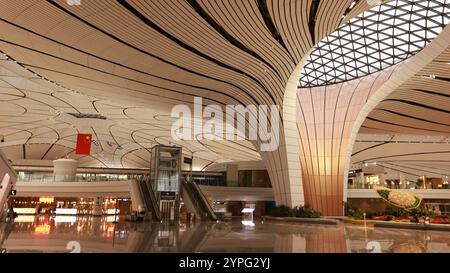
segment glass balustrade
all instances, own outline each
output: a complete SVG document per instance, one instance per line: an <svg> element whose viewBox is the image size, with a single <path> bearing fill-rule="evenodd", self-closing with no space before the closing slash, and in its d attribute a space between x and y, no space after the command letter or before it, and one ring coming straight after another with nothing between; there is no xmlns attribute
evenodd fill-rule
<svg viewBox="0 0 450 273"><path fill-rule="evenodd" d="M135 179L142 179L143 175L139 175L133 174L134 175L120 174L78 174L74 176L72 175L57 175L46 173L29 173L19 172L18 181L21 182L108 182L123 181Z"/></svg>

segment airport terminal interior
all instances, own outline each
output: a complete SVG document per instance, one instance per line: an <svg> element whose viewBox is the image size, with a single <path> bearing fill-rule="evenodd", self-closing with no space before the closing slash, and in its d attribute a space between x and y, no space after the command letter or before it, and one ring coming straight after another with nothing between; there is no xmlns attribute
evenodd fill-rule
<svg viewBox="0 0 450 273"><path fill-rule="evenodd" d="M104 0L0 0L0 252L5 253L416 253L450 253L450 0Z"/></svg>

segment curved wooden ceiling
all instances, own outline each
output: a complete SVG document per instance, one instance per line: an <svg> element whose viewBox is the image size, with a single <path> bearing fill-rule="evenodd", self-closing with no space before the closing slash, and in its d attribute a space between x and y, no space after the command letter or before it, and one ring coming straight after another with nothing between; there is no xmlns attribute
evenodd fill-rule
<svg viewBox="0 0 450 273"><path fill-rule="evenodd" d="M202 96L205 104L270 104L282 105L285 86L293 70L315 43L339 26L353 1L315 0L296 1L276 0L255 0L249 1L231 0L190 0L146 1L130 0L108 1L81 0L81 5L69 5L67 1L42 1L28 0L14 1L0 0L0 49L16 60L18 64L56 83L67 91L77 91L92 98L77 97L81 104L89 100L112 101L117 109L134 106L154 114L146 117L142 112L131 118L147 126L160 125L159 119L168 117L172 106L180 103L192 105L194 96ZM207 165L210 161L245 160L261 159L250 143L209 142L190 144L190 150L199 151L199 160ZM40 138L35 158L51 158L52 149L45 155L50 145L57 145L55 137ZM123 133L122 137L137 146L148 138L158 142L158 136L142 129L140 139L134 133ZM145 165L146 147L138 147L122 150L128 152L141 148L129 162L136 161L136 166ZM270 156L268 164L280 164L283 151L276 155ZM58 157L73 149L73 145L69 145ZM12 150L20 157L21 149L6 148Z"/></svg>
<svg viewBox="0 0 450 273"><path fill-rule="evenodd" d="M363 163L375 163L380 166L384 167L386 172L399 172L415 179L424 175L428 177L439 177L447 180L450 175L450 137L434 136L404 135L374 135L360 134L354 146L352 158L352 163L355 168L361 167Z"/></svg>
<svg viewBox="0 0 450 273"><path fill-rule="evenodd" d="M446 136L450 135L450 47L416 75L396 90L378 105L370 114L364 123L360 131L362 133L383 134L388 133L392 134L431 135Z"/></svg>
<svg viewBox="0 0 450 273"><path fill-rule="evenodd" d="M79 110L97 112L91 104L87 107L84 103L94 100L105 107L97 110L112 120L128 119L142 126L140 133L132 133L135 124L112 134L114 138L130 143L130 147L117 140L124 148L126 166L144 166L147 153L145 143L159 140L162 135L149 133L155 126L166 124L160 118L169 116L172 105L193 104L193 96L202 96L205 104L283 104L283 94L286 83L295 67L308 53L314 44L333 31L343 22L370 8L365 1L359 1L353 10L348 10L353 0L315 0L294 1L282 0L190 0L144 1L132 0L106 1L82 0L80 6L69 6L66 1L0 0L0 49L16 60L18 64L60 85L56 88L40 81L46 89L28 89L31 98L21 98L17 104L24 104L17 109L39 109L27 113L29 120L36 122L42 113L60 103L63 108L73 101ZM250 143L209 142L188 144L190 150L197 151L203 166L215 161L238 160L243 161L261 158ZM48 159L63 156L73 148L73 144L62 145L61 130L68 129L68 135L75 133L71 124L64 128L60 121L53 123L47 120L41 123L39 139L29 139L30 149L27 154L37 154L32 157ZM411 81L412 87L446 95L432 95L427 103L448 110L448 81L440 78L448 78L448 54L423 73L439 76L432 80L417 76L423 86ZM411 112L423 119L431 119L446 124L449 119L441 111L433 112L415 105L386 101L371 115L371 119L393 119L376 113L386 108L405 115L396 115L395 123L409 122ZM405 130L402 126L393 128L369 119L364 125L363 131L374 133ZM18 126L18 131L31 129L6 115L1 120L1 135L13 134L6 126ZM394 93L392 99L421 100L423 92L414 90L414 95L406 88ZM21 158L22 146L30 134L22 132L21 141L9 146L7 142L0 144ZM2 75L0 88L17 91L27 89L28 85L16 85ZM449 126L424 122L417 126L439 131L447 131ZM51 94L53 89L65 96L61 101L51 97L50 106L41 105ZM30 84L37 80L27 72L22 76ZM0 60L1 64L22 75L7 62ZM61 152L54 152L50 145L57 146L61 141ZM32 103L32 96L41 96L40 102ZM131 117L124 117L128 106ZM282 161L273 156L272 161ZM48 119L54 114L43 115ZM83 94L72 93L68 95L72 90Z"/></svg>
<svg viewBox="0 0 450 273"><path fill-rule="evenodd" d="M229 141L225 143L211 141L207 143L199 141L173 141L170 135L171 121L153 109L126 105L77 93L58 86L22 67L12 60L6 60L3 56L0 60L0 136L3 141L0 145L8 157L16 164L25 160L52 160L66 157L77 158L81 167L119 167L124 168L148 167L150 158L150 148L157 144L175 144L183 147L186 156L194 156L194 166L199 169L214 162L242 160L257 160L261 158L248 141ZM92 133L93 137L92 151L90 156L78 156L74 154L76 135L81 132ZM81 114L100 115L106 119L83 119L75 117L71 114Z"/></svg>
<svg viewBox="0 0 450 273"><path fill-rule="evenodd" d="M232 1L134 1L82 1L80 6L70 6L64 1L22 1L18 4L2 0L0 13L2 36L0 48L26 66L33 70L73 89L92 95L112 97L123 100L132 95L137 98L133 103L154 100L175 104L181 101L192 103L191 95L203 95L215 103L270 104L282 104L285 83L294 68L317 40L326 35L338 25L342 14L352 1L340 1L337 6L334 1ZM128 96L122 96L125 90Z"/></svg>

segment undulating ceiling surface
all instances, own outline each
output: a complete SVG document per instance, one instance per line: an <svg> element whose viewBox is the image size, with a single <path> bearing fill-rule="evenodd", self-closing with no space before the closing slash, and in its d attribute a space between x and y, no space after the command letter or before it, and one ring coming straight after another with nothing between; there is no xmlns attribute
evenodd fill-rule
<svg viewBox="0 0 450 273"><path fill-rule="evenodd" d="M355 168L361 167L364 163L375 164L384 167L386 172L400 172L416 178L421 176L434 177L446 179L450 176L450 137L434 136L404 135L384 135L360 134L355 144L352 157L352 163Z"/></svg>
<svg viewBox="0 0 450 273"><path fill-rule="evenodd" d="M159 116L158 111L148 108L122 105L105 99L99 99L68 90L48 81L19 65L14 61L1 54L0 62L0 136L2 140L0 147L15 164L18 160L54 160L58 158L77 158L81 167L109 167L142 168L149 167L150 150L155 144L176 145L182 146L185 156L194 156L194 167L199 170L213 162L219 162L241 160L259 160L259 155L247 141L228 141L226 145L216 141L210 141L206 144L201 141L175 141L171 138L170 131L171 122L167 122L167 118ZM90 156L74 155L77 133L89 133L93 135L92 151Z"/></svg>
<svg viewBox="0 0 450 273"><path fill-rule="evenodd" d="M284 88L292 72L317 41L336 29L349 14L349 7L353 1L315 0L296 1L256 0L252 1L198 0L139 1L135 0L103 1L90 0L70 1L0 0L0 49L22 66L58 84L63 88L87 95L101 102L107 100L123 107L131 107L124 114L129 115L137 111L135 118L144 126L151 127L170 123L169 116L173 105L182 104L193 105L193 96L202 96L204 105L215 104L223 106L228 104L283 105ZM194 144L195 148L189 148L206 166L210 161L245 160L260 159L258 152L247 143L209 142ZM123 149L120 153L131 152L127 165L144 165L150 144L168 136L169 132L153 134L148 131L140 131L140 139L130 140L136 145L145 144L128 149L122 141L126 134L117 137L114 131L112 143L118 143ZM286 157L285 151L280 150L266 156L267 165L281 169ZM56 142L56 136L40 140L43 152L37 152L33 158L52 158L53 148L46 154L47 149ZM97 111L81 103L78 107L85 107L82 112ZM137 137L132 128L127 128L128 137ZM100 114L107 116L105 123L111 123L110 116L99 110ZM21 148L17 148L17 156L23 156ZM197 149L210 151L206 156ZM123 164L113 158L115 166ZM69 153L73 146L67 144ZM108 129L101 134L109 135ZM57 155L66 155L66 150ZM32 137L26 144L33 143ZM61 109L62 115L68 114Z"/></svg>
<svg viewBox="0 0 450 273"><path fill-rule="evenodd" d="M426 135L445 136L450 136L450 47L437 58L436 58L416 75L398 88L378 105L370 114L362 126L360 132L362 133L383 134L387 133L394 134Z"/></svg>
<svg viewBox="0 0 450 273"><path fill-rule="evenodd" d="M301 89L322 86L329 89L340 83L353 81L383 71L388 71L390 67L407 62L410 58L418 53L437 37L450 21L450 2L446 0L421 0L417 1L400 0L389 1L356 16L319 42L314 48L304 67L299 85ZM360 133L385 134L410 134L446 136L450 134L450 47L414 77L394 91L373 110L362 126Z"/></svg>

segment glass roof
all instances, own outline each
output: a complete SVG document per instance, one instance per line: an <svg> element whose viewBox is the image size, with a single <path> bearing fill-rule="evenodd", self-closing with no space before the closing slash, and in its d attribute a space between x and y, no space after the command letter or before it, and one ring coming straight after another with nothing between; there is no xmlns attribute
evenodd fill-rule
<svg viewBox="0 0 450 273"><path fill-rule="evenodd" d="M398 0L382 4L354 18L317 44L314 48L304 67L300 81L300 87L310 87L334 84L355 79L380 71L409 58L419 52L438 35L450 21L450 0Z"/></svg>

